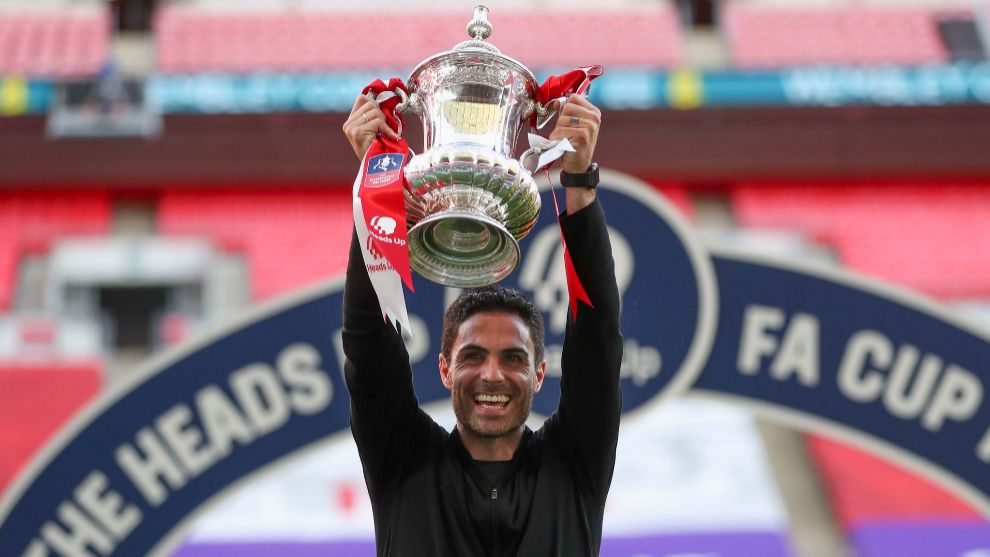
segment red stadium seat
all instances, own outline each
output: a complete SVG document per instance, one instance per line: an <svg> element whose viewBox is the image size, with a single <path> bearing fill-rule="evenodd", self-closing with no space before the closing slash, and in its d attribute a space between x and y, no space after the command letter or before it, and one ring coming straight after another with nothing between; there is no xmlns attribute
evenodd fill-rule
<svg viewBox="0 0 990 557"><path fill-rule="evenodd" d="M741 226L795 229L832 246L843 264L854 270L944 299L982 299L990 297L990 260L985 256L990 250L990 190L984 185L966 185L944 184L887 186L869 183L847 184L815 184L799 183L753 184L740 184L733 194L734 211Z"/></svg>
<svg viewBox="0 0 990 557"><path fill-rule="evenodd" d="M960 519L978 521L980 516L966 503L918 475L861 451L819 436L807 436L808 450L823 477L825 488L839 523L847 529L872 521L898 519L905 520Z"/></svg>
<svg viewBox="0 0 990 557"><path fill-rule="evenodd" d="M274 71L336 71L411 68L427 57L446 50L467 38L464 32L465 14L445 11L426 13L411 11L391 14L367 11L208 11L172 4L156 13L155 30L158 69L164 73L212 71L241 72ZM585 11L565 15L555 11L496 12L491 15L496 28L492 41L506 54L534 68L559 68L596 63L612 66L671 67L682 61L680 28L676 11L671 3L660 3L645 9ZM373 40L375 29L388 30L379 40ZM558 33L558 29L581 29L576 33Z"/></svg>
<svg viewBox="0 0 990 557"><path fill-rule="evenodd" d="M13 364L0 364L0 493L8 486L15 476L54 433L85 404L99 393L102 383L102 364L90 362L74 363L54 363L43 365Z"/></svg>
<svg viewBox="0 0 990 557"><path fill-rule="evenodd" d="M815 64L851 64L855 65L940 63L948 60L948 53L938 35L935 6L852 6L844 5L809 7L798 4L787 6L740 2L730 2L725 5L723 13L723 29L734 63L742 68L782 67Z"/></svg>
<svg viewBox="0 0 990 557"><path fill-rule="evenodd" d="M158 221L160 233L167 235L196 235L211 238L219 247L243 250L249 266L254 299L263 299L344 272L352 224L352 215L349 191L264 189L252 190L176 190L164 191L159 204Z"/></svg>
<svg viewBox="0 0 990 557"><path fill-rule="evenodd" d="M22 254L26 252L46 252L57 238L68 235L102 235L108 232L110 224L110 206L108 193L101 191L30 190L4 192L4 201L0 205L0 311L8 309L11 304L17 277L17 265Z"/></svg>
<svg viewBox="0 0 990 557"><path fill-rule="evenodd" d="M106 5L91 4L89 9L74 9L66 13L54 10L35 10L24 12L8 9L0 11L0 75L13 75L41 78L70 78L96 75L108 60L111 25L110 7Z"/></svg>

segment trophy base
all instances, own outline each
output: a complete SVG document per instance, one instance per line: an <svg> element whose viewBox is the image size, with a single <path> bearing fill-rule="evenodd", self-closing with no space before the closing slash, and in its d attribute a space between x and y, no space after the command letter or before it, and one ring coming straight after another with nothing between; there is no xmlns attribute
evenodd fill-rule
<svg viewBox="0 0 990 557"><path fill-rule="evenodd" d="M518 242L497 220L481 214L448 210L444 212L424 218L409 230L408 239L411 267L424 278L447 286L463 288L477 287L495 283L509 275L520 261L520 250Z"/></svg>

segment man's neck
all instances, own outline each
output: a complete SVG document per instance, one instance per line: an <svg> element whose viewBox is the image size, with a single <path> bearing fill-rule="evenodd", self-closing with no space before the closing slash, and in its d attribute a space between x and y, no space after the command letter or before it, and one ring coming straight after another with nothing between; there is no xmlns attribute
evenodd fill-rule
<svg viewBox="0 0 990 557"><path fill-rule="evenodd" d="M483 437L472 434L458 422L457 427L462 443L470 455L474 460L487 461L506 461L512 459L521 441L525 427L522 426L517 430L498 437Z"/></svg>

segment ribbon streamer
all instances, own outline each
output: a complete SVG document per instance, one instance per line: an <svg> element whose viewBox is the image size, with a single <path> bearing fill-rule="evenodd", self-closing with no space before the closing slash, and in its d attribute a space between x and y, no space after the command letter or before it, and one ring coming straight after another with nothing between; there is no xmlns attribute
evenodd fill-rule
<svg viewBox="0 0 990 557"><path fill-rule="evenodd" d="M353 187L353 214L364 261L384 317L405 330L410 332L408 316L401 284L405 283L410 290L414 291L409 260L405 205L403 189L404 179L403 167L408 161L410 154L406 139L393 139L379 132L364 157ZM401 135L401 119L394 109L401 99L394 90L407 88L399 78L393 78L387 85L378 79L367 86L362 93L370 94L384 114L388 126Z"/></svg>
<svg viewBox="0 0 990 557"><path fill-rule="evenodd" d="M564 102L572 94L585 94L589 88L592 80L604 74L602 66L594 65L575 69L560 75L547 78L536 93L536 98L541 104L546 105L553 101ZM573 319L577 319L578 301L582 302L590 307L594 307L575 269L565 240L560 222L560 211L555 192L551 190L559 225L561 229L561 241L564 259L566 282L568 290L569 302ZM539 162L540 167L544 167L564 155L564 148L558 148L553 153L553 158L546 162L541 155ZM537 114L531 116L531 125L536 126ZM566 146L574 150L568 142Z"/></svg>

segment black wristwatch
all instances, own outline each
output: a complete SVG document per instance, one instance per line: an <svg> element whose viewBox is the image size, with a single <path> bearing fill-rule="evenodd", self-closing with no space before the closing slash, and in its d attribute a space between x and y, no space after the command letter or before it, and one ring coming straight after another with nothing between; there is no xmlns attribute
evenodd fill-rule
<svg viewBox="0 0 990 557"><path fill-rule="evenodd" d="M565 171L560 171L560 181L562 186L567 187L596 188L599 183L599 165L596 163L592 163L585 172L572 174Z"/></svg>

